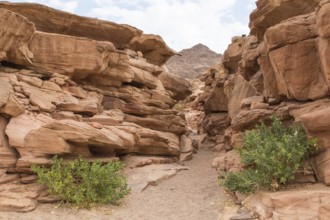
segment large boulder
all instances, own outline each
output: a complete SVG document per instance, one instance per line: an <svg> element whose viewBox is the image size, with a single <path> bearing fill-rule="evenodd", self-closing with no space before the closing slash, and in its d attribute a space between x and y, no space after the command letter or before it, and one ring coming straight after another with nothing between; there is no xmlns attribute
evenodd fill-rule
<svg viewBox="0 0 330 220"><path fill-rule="evenodd" d="M216 135L220 134L224 134L226 128L229 126L230 122L229 118L227 113L213 113L205 116L201 125L208 134L213 136Z"/></svg>
<svg viewBox="0 0 330 220"><path fill-rule="evenodd" d="M318 141L318 145L322 147L325 150L318 156L314 159L316 169L318 176L325 184L330 185L330 168L329 170L330 162L330 122L329 117L330 111L330 107L314 111L308 112L300 116L300 120L301 120L304 126L310 137L314 138Z"/></svg>
<svg viewBox="0 0 330 220"><path fill-rule="evenodd" d="M317 138L319 145L325 148L330 149L330 120L328 116L329 116L330 112L330 107L329 107L327 108L326 108L310 112L306 112L306 113L300 116L300 120L301 120L306 130L311 137Z"/></svg>
<svg viewBox="0 0 330 220"><path fill-rule="evenodd" d="M293 190L281 192L260 192L247 198L243 203L244 205L255 213L259 215L263 219L327 219L330 214L329 208L330 194L330 190L323 186L309 187L302 187Z"/></svg>
<svg viewBox="0 0 330 220"><path fill-rule="evenodd" d="M214 88L213 87L210 94L206 100L204 100L204 108L205 112L224 112L228 111L228 104L229 102L228 97L225 91L224 85L225 83L223 79L221 82L220 80Z"/></svg>
<svg viewBox="0 0 330 220"><path fill-rule="evenodd" d="M232 90L227 88L228 95L229 99L228 109L229 117L232 119L238 114L241 108L241 101L246 98L257 95L257 90L247 81L240 75L238 75L233 78L232 78L231 82L228 82L226 86L231 88L232 84L234 85Z"/></svg>
<svg viewBox="0 0 330 220"><path fill-rule="evenodd" d="M270 50L281 47L286 45L295 43L309 39L317 36L316 23L316 16L314 12L313 13L304 15L297 16L286 20L276 25L270 27L266 30L264 38L268 50Z"/></svg>
<svg viewBox="0 0 330 220"><path fill-rule="evenodd" d="M229 45L227 49L224 53L223 60L223 65L227 68L229 73L232 74L237 72L239 67L239 61L241 60L243 51L243 45L245 41L246 38L242 37L233 37L232 40L231 44Z"/></svg>
<svg viewBox="0 0 330 220"><path fill-rule="evenodd" d="M173 56L176 52L174 51L166 45L162 38L158 35L147 34L143 34L141 35L136 37L132 39L129 45L129 48L136 51L141 51L148 62L160 66L164 65L168 60L169 58Z"/></svg>
<svg viewBox="0 0 330 220"><path fill-rule="evenodd" d="M134 123L139 125L143 127L149 128L154 130L163 131L169 132L177 134L181 134L185 132L186 130L185 126L185 122L181 117L173 115L150 115L143 117L139 117L131 115L126 114L125 117L125 121Z"/></svg>
<svg viewBox="0 0 330 220"><path fill-rule="evenodd" d="M297 43L288 45L272 51L269 54L270 60L274 71L279 94L291 99L301 100L301 101L310 99L314 100L328 96L329 92L328 86L323 77L320 60L317 51L317 44L315 39L308 39L310 40L301 41Z"/></svg>
<svg viewBox="0 0 330 220"><path fill-rule="evenodd" d="M190 89L190 82L185 79L176 75L167 72L163 72L163 73L159 75L159 78L165 88L170 91L170 97L176 100L182 100L184 99L192 93L192 92Z"/></svg>
<svg viewBox="0 0 330 220"><path fill-rule="evenodd" d="M32 60L33 64L39 67L66 75L73 76L77 75L76 78L81 79L90 74L99 74L105 70L108 67L109 57L115 49L111 43L107 42L99 42L84 38L81 38L64 35L36 32L33 36L31 41L29 44L29 48L34 55Z"/></svg>
<svg viewBox="0 0 330 220"><path fill-rule="evenodd" d="M1 198L2 198L0 202L0 210L1 212L5 211L26 212L32 211L37 207L38 203L36 199L39 195L40 187L39 187L34 184L35 185L12 184L1 185L0 194Z"/></svg>

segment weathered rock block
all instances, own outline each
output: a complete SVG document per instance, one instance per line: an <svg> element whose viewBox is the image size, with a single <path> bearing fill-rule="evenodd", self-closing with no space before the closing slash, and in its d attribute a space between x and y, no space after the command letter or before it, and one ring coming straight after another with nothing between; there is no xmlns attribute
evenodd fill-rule
<svg viewBox="0 0 330 220"><path fill-rule="evenodd" d="M257 6L257 9L251 13L250 18L250 22L249 27L250 25L251 34L257 36L261 40L262 40L265 32L268 28L277 24L289 18L300 15L307 14L313 12L318 5L321 0L297 0L293 1L289 0L260 0L256 2Z"/></svg>
<svg viewBox="0 0 330 220"><path fill-rule="evenodd" d="M316 176L317 176L319 181L321 181L325 184L329 186L330 186L330 168L329 170L330 162L330 151L328 148L326 151L321 153L321 154L314 158L314 161L313 161L316 168L315 170Z"/></svg>
<svg viewBox="0 0 330 220"><path fill-rule="evenodd" d="M288 45L270 52L269 55L275 74L279 95L283 95L290 99L302 100L315 99L326 97L329 93L329 88L322 75L320 60L318 55L316 41L312 39L289 45Z"/></svg>
<svg viewBox="0 0 330 220"><path fill-rule="evenodd" d="M149 128L155 130L169 132L177 134L181 134L185 132L186 130L185 126L185 122L181 117L173 115L151 115L142 117L138 117L126 114L125 117L125 121L127 122L131 122L139 125L143 127Z"/></svg>
<svg viewBox="0 0 330 220"><path fill-rule="evenodd" d="M171 92L170 97L176 100L182 100L184 99L192 93L190 89L190 86L189 81L185 80L185 79L175 75L167 72L163 72L163 73L159 75L159 78L165 88Z"/></svg>
<svg viewBox="0 0 330 220"><path fill-rule="evenodd" d="M121 49L127 47L129 43L133 38L142 34L142 31L131 26L125 25L120 25L112 22L91 18L84 17L51 8L40 4L24 3L17 3L1 2L0 7L10 10L22 15L35 24L37 30L50 33L55 33L74 36L83 37L99 41L108 41L113 43L117 48ZM12 27L17 27L16 25Z"/></svg>
<svg viewBox="0 0 330 220"><path fill-rule="evenodd" d="M224 112L228 111L228 107L229 101L226 93L224 87L224 82L219 81L217 84L212 90L210 95L209 96L205 101L204 106L204 110L207 112Z"/></svg>
<svg viewBox="0 0 330 220"><path fill-rule="evenodd" d="M270 192L260 192L247 198L243 203L244 205L255 213L259 215L263 219L327 219L330 214L328 207L330 206L329 200L330 198L330 190L322 186L317 186L315 187L304 187L304 189L300 188L293 190L289 191L272 193Z"/></svg>
<svg viewBox="0 0 330 220"><path fill-rule="evenodd" d="M309 39L317 36L316 21L316 17L314 12L310 14L297 16L286 20L274 26L268 28L265 33L264 39L268 50L275 49L286 45L295 43Z"/></svg>
<svg viewBox="0 0 330 220"><path fill-rule="evenodd" d="M232 37L232 42L228 47L224 54L223 58L223 62L224 66L228 69L230 75L231 74L235 73L238 71L239 65L239 61L241 60L243 51L243 45L245 41L245 38L236 37Z"/></svg>
<svg viewBox="0 0 330 220"><path fill-rule="evenodd" d="M108 42L100 42L87 39L62 35L36 32L33 37L29 45L29 48L34 55L32 62L40 68L42 68L70 76L70 75L78 79L82 79L91 74L99 74L105 70L108 66L109 58L110 54L115 50L114 46Z"/></svg>
<svg viewBox="0 0 330 220"><path fill-rule="evenodd" d="M24 113L25 109L24 106L21 105L18 100L14 95L14 93L13 89L11 85L8 81L6 81L1 78L0 79L0 89L1 87L0 96L0 113L3 113L10 116L16 116L20 114Z"/></svg>
<svg viewBox="0 0 330 220"><path fill-rule="evenodd" d="M0 25L1 23L0 34L1 38L0 43L0 61L5 60L25 65L31 63L30 59L33 58L33 54L31 52L28 47L28 43L29 43L35 31L35 27L33 23L29 21L24 17L11 11L9 11L1 7L0 10Z"/></svg>
<svg viewBox="0 0 330 220"><path fill-rule="evenodd" d="M135 51L141 51L148 62L156 65L161 66L165 64L169 58L175 54L175 52L166 45L161 37L157 35L146 34L142 34L142 35L136 37L132 39L129 45L129 48Z"/></svg>
<svg viewBox="0 0 330 220"><path fill-rule="evenodd" d="M233 90L228 93L229 100L228 109L229 117L232 119L238 114L241 108L241 101L246 98L249 97L257 95L257 90L247 81L242 77L242 76L238 75L236 77L232 79L232 83L234 84Z"/></svg>
<svg viewBox="0 0 330 220"><path fill-rule="evenodd" d="M208 134L213 136L216 135L220 134L224 134L225 130L230 124L230 120L227 113L213 113L205 116L201 125Z"/></svg>
<svg viewBox="0 0 330 220"><path fill-rule="evenodd" d="M329 38L330 36L330 2L326 0L322 0L319 6L319 7L316 12L317 18L317 29L319 36L325 38Z"/></svg>
<svg viewBox="0 0 330 220"><path fill-rule="evenodd" d="M319 145L323 147L323 148L327 148L330 149L330 121L329 117L330 113L330 107L323 109L310 112L306 112L306 113L300 116L300 120L301 120L306 130L311 137L317 138Z"/></svg>

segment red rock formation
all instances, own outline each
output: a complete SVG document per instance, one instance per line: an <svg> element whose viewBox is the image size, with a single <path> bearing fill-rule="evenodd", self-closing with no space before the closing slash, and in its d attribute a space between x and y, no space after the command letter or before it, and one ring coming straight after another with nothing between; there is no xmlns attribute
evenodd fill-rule
<svg viewBox="0 0 330 220"><path fill-rule="evenodd" d="M35 185L36 176L32 174L30 168L32 164L50 164L50 158L56 154L68 160L82 155L90 161L101 160L105 162L113 160L120 156L132 153L145 155L168 156L168 162L175 161L180 158L180 152L189 154L189 142L179 140L186 131L185 120L172 108L178 100L183 99L190 93L188 82L183 79L170 77L166 80L159 75L166 75L161 67L174 52L165 44L161 37L152 35L145 35L138 29L125 25L78 16L35 4L15 4L2 2L0 6L0 167L1 198L0 211L29 211L34 209L39 201L53 201L57 198L47 197L44 189ZM159 161L156 156L151 163ZM172 87L165 83L170 83L177 86Z"/></svg>
<svg viewBox="0 0 330 220"><path fill-rule="evenodd" d="M205 82L205 92L196 99L193 107L205 111L205 117L200 126L207 135L201 143L201 146L208 146L221 152L219 157L214 160L213 166L218 169L226 171L235 171L241 169L239 159L231 150L238 147L242 147L241 135L247 130L252 129L263 119L267 124L271 115L280 115L285 122L301 122L310 138L317 138L319 146L323 149L322 153L313 160L313 174L301 181L315 182L314 173L318 181L330 186L330 149L329 93L330 53L329 45L330 1L326 0L291 1L283 0L258 0L257 9L251 14L250 19L251 36L234 37L223 57L223 66L221 72L225 73L223 78L215 77L215 73L209 72L204 76ZM252 202L246 204L263 218L297 219L306 217L323 219L328 213L326 209L329 189L325 187L323 191L307 191L304 198L302 193L297 192L265 193ZM228 113L228 118L224 116Z"/></svg>

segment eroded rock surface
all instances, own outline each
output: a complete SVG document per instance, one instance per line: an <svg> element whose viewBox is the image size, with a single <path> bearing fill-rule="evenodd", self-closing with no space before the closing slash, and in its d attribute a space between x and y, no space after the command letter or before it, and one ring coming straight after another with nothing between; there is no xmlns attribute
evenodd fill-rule
<svg viewBox="0 0 330 220"><path fill-rule="evenodd" d="M33 210L39 202L51 202L57 200L46 195L45 189L35 185L37 177L31 173L31 164L50 165L52 156L57 155L67 160L76 159L80 154L89 161L110 162L128 154L143 155L142 162L134 162L134 167L140 167L149 164L173 163L179 160L181 152L186 153L191 152L187 143L179 140L186 131L186 120L172 107L180 100L190 94L189 81L176 77L171 77L164 81L160 75L166 74L161 66L175 53L166 45L160 36L146 35L139 30L130 26L78 16L36 4L12 3L1 2L0 7L0 46L0 82L0 194L3 199L0 205L0 211L19 211L24 212ZM149 178L148 182L153 183L173 175L179 170L187 168L182 166L169 169L164 166L153 175L148 172L154 168L141 168L143 182Z"/></svg>
<svg viewBox="0 0 330 220"><path fill-rule="evenodd" d="M223 62L215 72L210 70L201 77L205 84L204 92L196 97L192 105L195 110L204 111L205 117L199 125L200 147L207 147L219 152L219 157L215 158L212 165L220 171L237 171L243 168L235 149L244 147L243 138L245 132L254 128L260 121L264 121L266 125L270 123L270 118L274 115L280 116L284 124L293 123L302 123L310 138L316 138L322 151L319 155L311 160L312 168L309 172L297 174L298 178L297 182L313 183L317 180L322 186L322 190L310 189L303 191L286 191L275 193L262 192L255 196L253 201L247 206L264 219L326 219L328 214L327 201L330 190L323 185L330 185L330 167L329 110L329 44L330 0L300 0L296 1L278 0L260 0L256 2L258 8L250 15L250 22L251 36L232 37L232 42L224 53Z"/></svg>
<svg viewBox="0 0 330 220"><path fill-rule="evenodd" d="M317 186L302 188L285 192L267 193L265 192L259 193L248 198L243 203L252 210L262 218L265 219L327 219L330 213L328 208L330 204L329 203L330 192L326 187L315 185Z"/></svg>

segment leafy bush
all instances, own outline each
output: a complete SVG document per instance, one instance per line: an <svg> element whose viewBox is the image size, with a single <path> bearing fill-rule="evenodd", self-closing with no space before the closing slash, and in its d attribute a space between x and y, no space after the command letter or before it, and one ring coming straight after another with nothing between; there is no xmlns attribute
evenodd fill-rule
<svg viewBox="0 0 330 220"><path fill-rule="evenodd" d="M173 106L173 110L174 109L178 111L180 111L184 110L184 106L185 107L183 103L180 102L176 104Z"/></svg>
<svg viewBox="0 0 330 220"><path fill-rule="evenodd" d="M316 141L314 140L308 140L306 132L300 124L296 124L285 127L279 118L274 116L272 118L272 126L268 128L263 122L254 130L246 132L244 139L244 147L237 150L240 155L242 162L247 169L240 172L227 174L220 184L230 191L238 191L246 194L255 192L262 187L267 189L276 190L282 185L286 184L290 181L294 180L296 172L301 168L302 168L305 160L317 152Z"/></svg>
<svg viewBox="0 0 330 220"><path fill-rule="evenodd" d="M38 174L38 182L47 186L50 193L63 199L63 201L71 203L80 207L88 207L92 204L103 204L112 203L117 204L119 200L129 193L129 190L127 186L127 181L122 172L123 165L119 162L111 162L105 165L98 162L90 163L86 161L81 157L75 160L67 162L63 162L63 159L59 158L56 155L52 160L53 164L49 168L41 166L33 165L32 170Z"/></svg>

